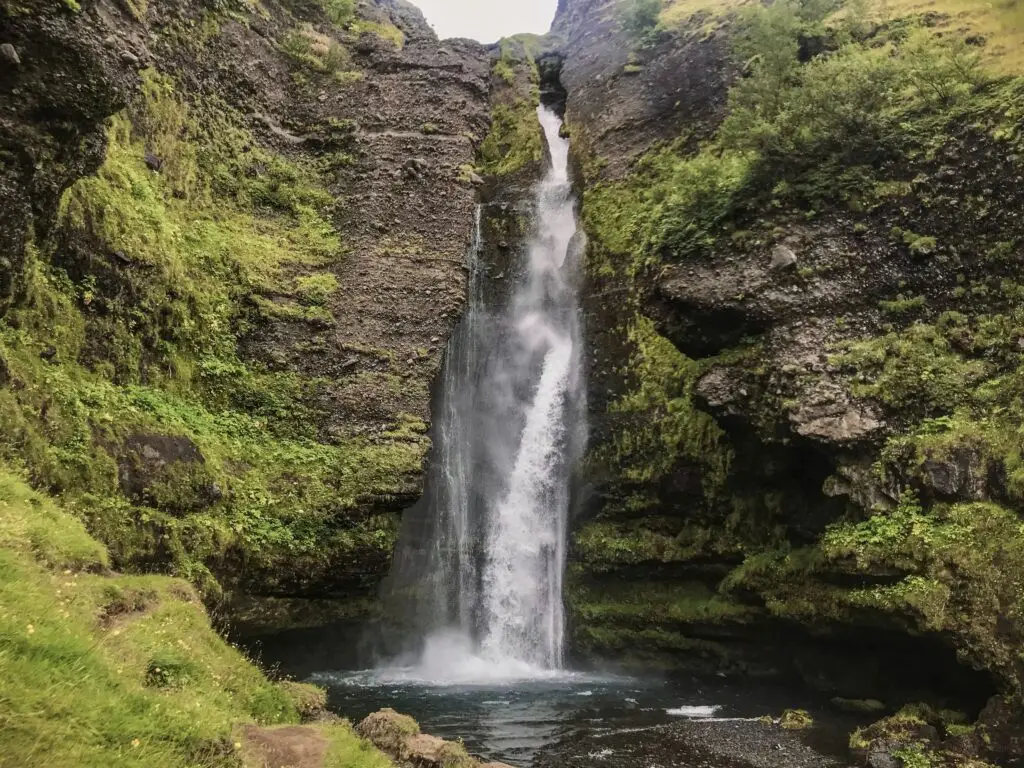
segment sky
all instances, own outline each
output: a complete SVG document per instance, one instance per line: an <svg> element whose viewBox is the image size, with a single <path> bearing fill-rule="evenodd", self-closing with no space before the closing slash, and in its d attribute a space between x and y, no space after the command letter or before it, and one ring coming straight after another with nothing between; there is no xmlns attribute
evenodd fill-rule
<svg viewBox="0 0 1024 768"><path fill-rule="evenodd" d="M501 37L524 32L545 33L549 30L558 0L412 0L422 11L441 38L466 37L487 43L496 42Z"/></svg>

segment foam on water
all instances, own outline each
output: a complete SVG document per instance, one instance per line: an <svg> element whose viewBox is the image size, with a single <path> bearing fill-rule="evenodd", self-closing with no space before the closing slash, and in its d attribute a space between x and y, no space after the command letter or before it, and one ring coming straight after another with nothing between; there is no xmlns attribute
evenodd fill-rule
<svg viewBox="0 0 1024 768"><path fill-rule="evenodd" d="M666 709L668 715L688 718L693 719L711 719L720 710L720 706L679 706L681 707Z"/></svg>

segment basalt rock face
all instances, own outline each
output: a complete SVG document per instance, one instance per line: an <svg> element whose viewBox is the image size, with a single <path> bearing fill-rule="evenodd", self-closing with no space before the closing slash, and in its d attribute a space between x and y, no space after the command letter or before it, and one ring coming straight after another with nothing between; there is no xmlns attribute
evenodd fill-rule
<svg viewBox="0 0 1024 768"><path fill-rule="evenodd" d="M249 629L311 622L305 598L340 599L328 616L363 611L389 563L399 511L420 496L429 445L430 393L447 337L461 313L466 290L465 255L473 230L476 191L470 177L478 145L489 130L491 53L472 41L438 41L416 8L391 0L359 5L271 4L21 3L0 3L0 111L0 326L2 455L81 513L123 569L170 570L200 583L209 598L238 597Z"/></svg>
<svg viewBox="0 0 1024 768"><path fill-rule="evenodd" d="M568 597L574 650L579 656L718 672L795 676L835 697L880 699L893 708L918 699L965 709L973 718L992 694L989 747L950 746L951 729L938 716L914 715L937 733L927 747L1004 758L1015 753L1007 725L1021 708L1020 623L1022 566L1016 448L1009 447L1022 420L1010 394L1017 380L1019 325L1013 273L1022 256L1019 141L1005 137L1001 115L1021 108L1020 78L1002 68L997 40L971 60L979 75L940 103L921 98L898 129L841 149L808 143L799 150L827 173L793 162L742 120L763 68L733 53L752 21L719 5L666 4L658 24L639 29L626 4L565 0L555 28L565 38L562 76L583 188L589 264L587 309L593 436L583 511L576 524ZM796 87L779 98L814 100L814 71L843 67L888 34L886 26L865 26L846 43L832 18L793 44ZM941 16L927 20L922 46L953 23Z"/></svg>

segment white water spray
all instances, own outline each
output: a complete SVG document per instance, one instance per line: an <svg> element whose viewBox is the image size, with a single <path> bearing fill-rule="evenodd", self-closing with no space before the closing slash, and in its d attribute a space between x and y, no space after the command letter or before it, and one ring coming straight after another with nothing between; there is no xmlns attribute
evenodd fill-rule
<svg viewBox="0 0 1024 768"><path fill-rule="evenodd" d="M562 591L572 468L585 438L577 280L579 244L575 204L568 173L568 141L560 136L561 120L552 110L541 106L538 115L548 143L551 165L536 189L534 233L520 263L509 268L515 284L510 296L479 262L482 246L479 216L476 243L470 254L471 284L468 310L449 346L435 433L435 462L423 504L407 514L389 587L399 614L411 618L411 629L422 641L408 674L417 679L464 682L545 676L557 673L563 662L564 622Z"/></svg>

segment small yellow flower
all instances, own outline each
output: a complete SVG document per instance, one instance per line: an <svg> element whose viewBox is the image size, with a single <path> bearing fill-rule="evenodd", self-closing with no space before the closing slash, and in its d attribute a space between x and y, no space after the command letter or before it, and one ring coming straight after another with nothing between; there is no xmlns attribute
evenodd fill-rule
<svg viewBox="0 0 1024 768"><path fill-rule="evenodd" d="M137 738L132 740L131 745L134 749L135 748L139 747L141 743L139 739Z"/></svg>
<svg viewBox="0 0 1024 768"><path fill-rule="evenodd" d="M29 624L28 626L27 624L27 633L30 635L34 633L35 629L33 625Z"/></svg>
<svg viewBox="0 0 1024 768"><path fill-rule="evenodd" d="M240 742L236 742L234 743L234 747L236 750L240 750L242 747L242 743Z"/></svg>

